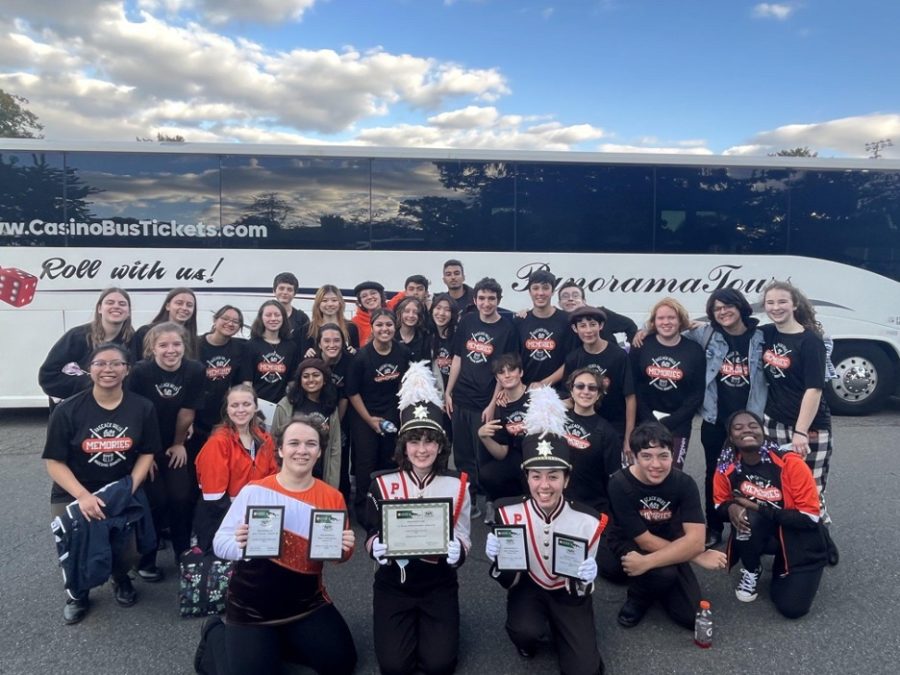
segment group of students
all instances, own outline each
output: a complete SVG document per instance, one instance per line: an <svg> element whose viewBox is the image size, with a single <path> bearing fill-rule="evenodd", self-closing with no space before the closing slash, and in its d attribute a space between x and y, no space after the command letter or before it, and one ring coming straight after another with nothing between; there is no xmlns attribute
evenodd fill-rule
<svg viewBox="0 0 900 675"><path fill-rule="evenodd" d="M365 548L377 563L374 601L376 654L383 672L453 672L457 660L459 614L456 572L471 547L469 519L483 514L487 523L526 525L534 551L543 551L556 530L588 540L589 554L576 579L550 572L544 555L530 555L526 573L497 570L497 538L489 534L485 547L493 575L508 591L507 632L523 657L532 656L549 622L563 672L602 672L590 598L596 576L628 583L628 594L617 620L625 627L637 625L652 602L660 599L677 624L691 625L701 591L689 563L716 569L741 561L738 600L755 600L762 554L776 552L771 598L785 616L800 617L811 607L825 564L837 562L837 551L828 535L824 493L831 451L830 416L822 396L827 362L825 344L809 301L790 283L772 282L762 297L771 325L758 326L747 300L735 289L714 290L707 304L708 323L694 324L676 299L656 303L643 330L621 314L585 304L582 288L539 269L527 281L532 308L515 316L501 309L502 287L490 277L468 287L460 261L448 260L442 273L448 292L429 296L427 278L415 274L393 298L374 280L356 286L357 311L348 322L341 290L328 284L317 291L310 316L291 306L300 283L290 272L278 275L244 342L242 311L228 304L215 312L211 331L197 337L197 297L187 288L172 289L151 325L132 330L128 292L114 288L102 292L91 323L71 330L53 347L39 374L45 393L62 401L52 413L43 457L54 483L50 509L64 526L80 518L93 523L113 516L100 490L123 480L131 498L116 502L124 515L149 507L158 537L169 536L177 559L193 544L237 560L246 541L246 504L285 505L287 553L277 559L239 561L230 587L225 624L208 623L196 664L208 672L246 672L247 666L283 656L309 664L319 672L351 672L357 659L349 631L324 590L321 564L303 557L310 508L352 509L367 535ZM388 559L379 537L384 499L452 497L455 539L443 558ZM162 579L155 547L133 538L113 550L111 570L115 600L126 607L137 599L128 571L133 564L146 582ZM693 416L699 409L706 462L706 514L695 485L683 468ZM88 609L88 590L67 581L66 623L81 621ZM551 428L541 428L536 411L542 397L557 417ZM725 522L733 527L726 554L717 550ZM349 558L356 544L347 518L344 553ZM401 384L407 388L428 400L404 400ZM623 350L617 335L638 345ZM261 408L273 417L261 424Z"/></svg>

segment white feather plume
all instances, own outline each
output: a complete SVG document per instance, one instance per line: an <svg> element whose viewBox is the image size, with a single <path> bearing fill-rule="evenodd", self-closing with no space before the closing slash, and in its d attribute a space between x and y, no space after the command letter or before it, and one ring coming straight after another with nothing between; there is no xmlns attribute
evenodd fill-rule
<svg viewBox="0 0 900 675"><path fill-rule="evenodd" d="M398 408L402 410L412 405L424 402L430 402L438 407L442 407L443 403L436 387L436 381L429 362L424 360L409 364L409 368L402 378L400 390L398 394L399 400Z"/></svg>
<svg viewBox="0 0 900 675"><path fill-rule="evenodd" d="M530 391L530 396L526 411L524 423L527 435L537 435L542 438L550 432L561 437L565 435L566 408L554 389L548 386L544 386Z"/></svg>

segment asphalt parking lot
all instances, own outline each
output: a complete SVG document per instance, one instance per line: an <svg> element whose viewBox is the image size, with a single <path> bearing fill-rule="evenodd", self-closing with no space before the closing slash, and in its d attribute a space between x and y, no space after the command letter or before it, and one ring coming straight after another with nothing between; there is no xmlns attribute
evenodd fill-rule
<svg viewBox="0 0 900 675"><path fill-rule="evenodd" d="M737 602L733 593L736 575L698 571L707 598L711 601L715 620L714 648L702 651L693 645L690 633L674 626L655 608L638 627L626 631L614 621L625 594L624 588L600 582L594 597L600 645L609 673L691 673L704 672L755 673L808 672L820 675L852 673L896 673L900 652L900 540L893 532L900 509L900 462L896 448L900 434L900 401L893 399L887 410L869 418L835 418L835 451L829 489L829 509L835 522L832 532L841 552L841 564L827 570L810 616L794 623L780 617L766 598L768 569L757 602L748 605ZM3 629L0 633L0 673L190 673L201 621L178 618L176 603L176 576L170 552L160 554L169 574L162 584L150 585L135 581L141 600L129 610L117 607L107 586L94 591L92 611L81 625L65 626L62 621L62 585L49 528L49 479L40 460L47 412L0 410L0 473L3 477L3 507L0 512L4 544L0 549ZM504 633L505 591L488 578L483 546L487 528L479 523L473 529L473 554L460 572L462 632L459 673L557 673L555 655L545 649L532 661L521 660ZM371 644L371 560L359 553L347 564L326 569L326 585L352 629L360 657L358 673L378 672ZM702 473L702 452L696 434L688 456L687 470L697 478Z"/></svg>

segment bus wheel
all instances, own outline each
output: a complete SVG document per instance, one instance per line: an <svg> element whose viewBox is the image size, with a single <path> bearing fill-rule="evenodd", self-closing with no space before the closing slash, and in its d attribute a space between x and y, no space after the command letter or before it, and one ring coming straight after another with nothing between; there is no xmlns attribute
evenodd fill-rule
<svg viewBox="0 0 900 675"><path fill-rule="evenodd" d="M825 392L826 399L832 412L839 415L864 415L877 411L894 389L893 374L894 367L889 357L878 346L857 342L848 342L835 344L832 360L839 378L826 383Z"/></svg>

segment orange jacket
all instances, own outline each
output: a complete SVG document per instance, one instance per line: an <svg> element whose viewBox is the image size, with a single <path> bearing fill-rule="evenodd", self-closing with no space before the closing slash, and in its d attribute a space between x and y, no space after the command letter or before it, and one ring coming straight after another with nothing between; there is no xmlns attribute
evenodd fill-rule
<svg viewBox="0 0 900 675"><path fill-rule="evenodd" d="M358 305L355 313L351 320L357 327L359 334L359 346L361 347L368 343L370 338L371 332L370 316L369 311ZM387 308L394 311L396 307L406 296L405 291L400 291L385 304Z"/></svg>
<svg viewBox="0 0 900 675"><path fill-rule="evenodd" d="M273 439L267 433L262 432L263 442L257 449L255 459L251 458L250 454L243 446L237 433L223 426L215 429L197 456L196 467L198 482L205 501L216 501L226 494L233 499L249 481L258 480L278 472Z"/></svg>

